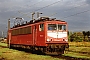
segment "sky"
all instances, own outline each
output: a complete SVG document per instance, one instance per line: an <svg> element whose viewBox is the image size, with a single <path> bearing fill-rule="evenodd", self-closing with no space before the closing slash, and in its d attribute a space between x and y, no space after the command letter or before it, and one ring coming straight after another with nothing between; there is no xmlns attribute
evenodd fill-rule
<svg viewBox="0 0 90 60"><path fill-rule="evenodd" d="M40 12L44 14L40 14L40 16L46 16L51 18L55 18L59 20L63 20L67 22L68 24L68 30L71 31L89 31L90 29L90 0L0 0L0 35L2 30L3 31L4 31L5 34L7 31L7 25L8 27L7 22L9 18L11 22L11 27L14 23L15 19L12 18L17 17L25 18L24 19L24 21L29 21L33 18L31 18L31 15L34 11L35 13ZM36 17L36 14L35 14L34 19L38 19Z"/></svg>

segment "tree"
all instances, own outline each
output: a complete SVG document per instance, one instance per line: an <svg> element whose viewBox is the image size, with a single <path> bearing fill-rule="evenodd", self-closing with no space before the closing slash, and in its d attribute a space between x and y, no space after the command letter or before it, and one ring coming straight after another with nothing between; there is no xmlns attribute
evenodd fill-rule
<svg viewBox="0 0 90 60"><path fill-rule="evenodd" d="M71 31L68 31L68 40L70 41L72 33Z"/></svg>
<svg viewBox="0 0 90 60"><path fill-rule="evenodd" d="M86 34L88 38L88 41L90 41L90 31L87 31Z"/></svg>
<svg viewBox="0 0 90 60"><path fill-rule="evenodd" d="M82 32L84 36L84 42L85 40L85 36L87 35L85 31Z"/></svg>
<svg viewBox="0 0 90 60"><path fill-rule="evenodd" d="M83 33L81 32L75 32L71 34L70 37L70 41L73 42L74 41L79 42L83 41Z"/></svg>

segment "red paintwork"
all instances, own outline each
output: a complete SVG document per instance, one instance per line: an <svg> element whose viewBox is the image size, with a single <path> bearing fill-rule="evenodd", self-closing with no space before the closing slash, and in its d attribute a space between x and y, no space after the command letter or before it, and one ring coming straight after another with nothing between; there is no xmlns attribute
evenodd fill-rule
<svg viewBox="0 0 90 60"><path fill-rule="evenodd" d="M24 35L12 36L11 39L11 43L14 44L21 44L28 45L32 45L33 44L32 39L32 35L30 34L26 34L28 35Z"/></svg>
<svg viewBox="0 0 90 60"><path fill-rule="evenodd" d="M48 37L47 36L47 24L49 23L53 23L58 24L56 23L64 24L68 24L66 22L54 21L46 21L44 22L40 22L33 24L31 24L19 27L10 29L8 33L9 33L9 35L8 39L10 40L10 44L17 44L28 45L41 46L47 46L47 43L50 43L46 41ZM10 35L12 31L12 30L25 27L27 26L32 26L32 34L18 35L14 36ZM44 23L44 31L39 31L39 24L42 24L40 23ZM54 41L50 42L51 43L68 43L64 41L65 42L61 41L63 42L52 42ZM36 31L34 30L34 26L36 26Z"/></svg>

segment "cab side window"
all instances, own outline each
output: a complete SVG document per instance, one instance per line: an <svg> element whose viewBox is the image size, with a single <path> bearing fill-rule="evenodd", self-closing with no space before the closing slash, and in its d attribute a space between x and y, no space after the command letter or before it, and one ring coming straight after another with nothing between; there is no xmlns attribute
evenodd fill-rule
<svg viewBox="0 0 90 60"><path fill-rule="evenodd" d="M39 27L39 31L43 31L44 29L44 24L40 24Z"/></svg>

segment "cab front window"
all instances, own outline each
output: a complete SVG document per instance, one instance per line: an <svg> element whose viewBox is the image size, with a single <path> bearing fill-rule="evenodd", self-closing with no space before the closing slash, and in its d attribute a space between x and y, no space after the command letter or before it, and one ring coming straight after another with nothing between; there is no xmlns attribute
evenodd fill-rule
<svg viewBox="0 0 90 60"><path fill-rule="evenodd" d="M61 31L66 31L66 25L62 25L58 24L58 30Z"/></svg>
<svg viewBox="0 0 90 60"><path fill-rule="evenodd" d="M57 25L55 24L48 24L48 30L57 30Z"/></svg>
<svg viewBox="0 0 90 60"><path fill-rule="evenodd" d="M48 30L55 30L62 31L66 31L66 25L60 24L48 24Z"/></svg>

